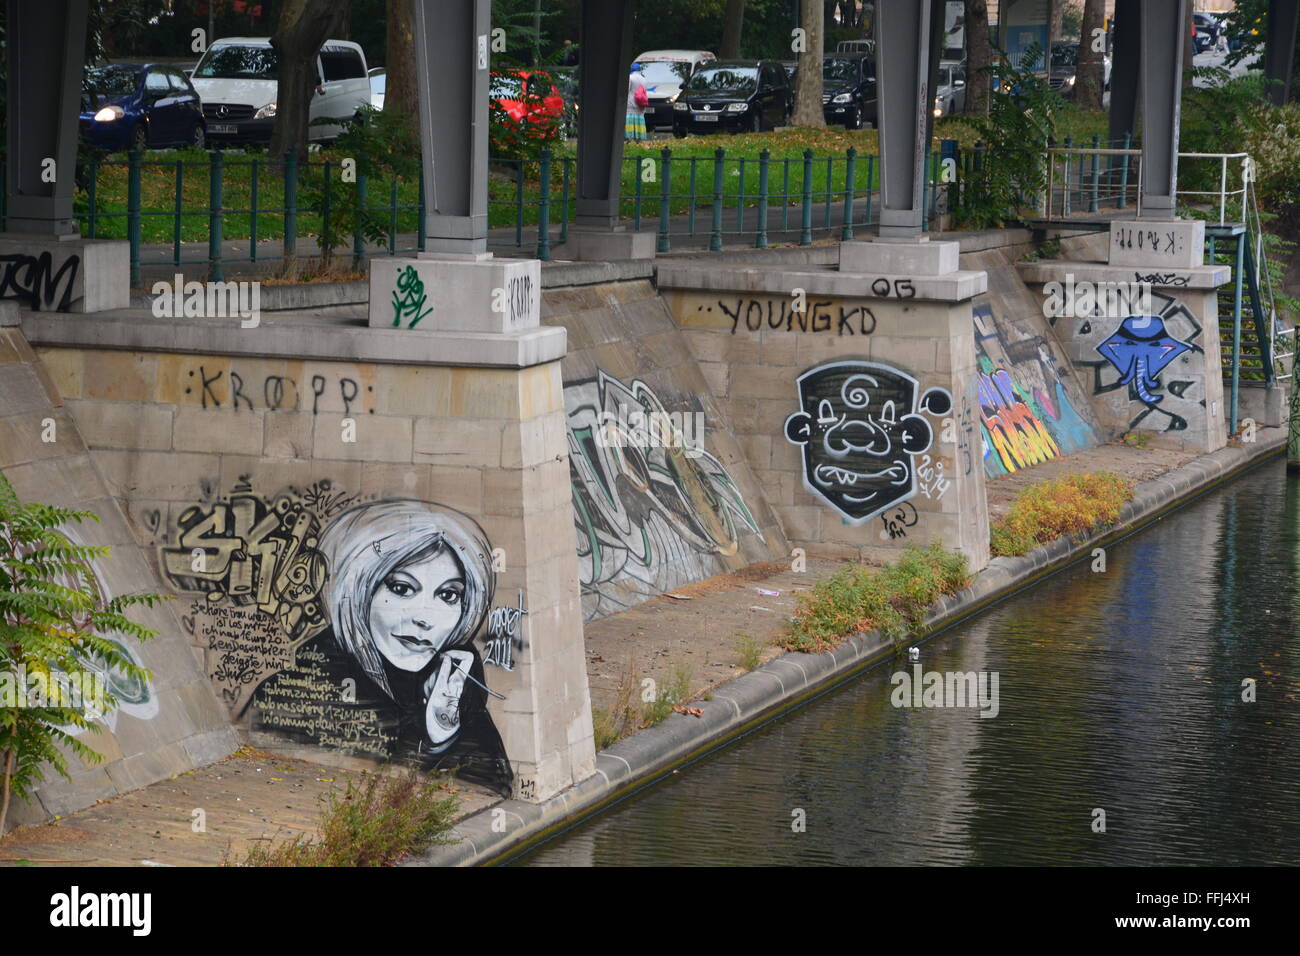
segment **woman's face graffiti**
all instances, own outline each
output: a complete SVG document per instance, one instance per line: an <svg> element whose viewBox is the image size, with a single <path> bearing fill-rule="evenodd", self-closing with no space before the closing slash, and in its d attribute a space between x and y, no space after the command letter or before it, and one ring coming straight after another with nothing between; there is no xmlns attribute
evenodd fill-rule
<svg viewBox="0 0 1300 956"><path fill-rule="evenodd" d="M915 490L913 456L926 450L932 441L932 428L916 410L917 383L909 376L888 367L862 362L837 362L808 371L798 379L802 410L787 418L786 438L804 449L805 476L808 486L850 519L865 520L893 504L911 497ZM920 410L943 415L951 408L951 399L940 389L930 389L921 400Z"/></svg>
<svg viewBox="0 0 1300 956"><path fill-rule="evenodd" d="M465 588L464 577L459 564L449 551L441 551L429 557L394 569L382 581L372 601L369 616L370 629L377 649L393 666L406 671L418 671L425 667L442 647L460 619Z"/></svg>

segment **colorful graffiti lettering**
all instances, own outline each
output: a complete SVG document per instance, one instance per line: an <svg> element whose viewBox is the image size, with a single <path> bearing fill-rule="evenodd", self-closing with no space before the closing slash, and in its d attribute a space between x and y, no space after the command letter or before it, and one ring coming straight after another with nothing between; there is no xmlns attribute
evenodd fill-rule
<svg viewBox="0 0 1300 956"><path fill-rule="evenodd" d="M918 380L896 368L864 361L840 361L818 366L803 373L798 380L800 410L789 416L785 424L786 439L803 448L805 486L856 525L914 496L918 490L915 457L928 450L934 437L931 425L921 413L941 416L953 409L950 393L934 387L921 394Z"/></svg>
<svg viewBox="0 0 1300 956"><path fill-rule="evenodd" d="M628 385L602 372L594 379L564 387L580 582L586 619L593 619L722 570L719 556L736 554L742 530L762 536L731 475L713 454L677 443L648 443L631 434L608 434L609 429L618 427L620 407L639 409L647 416L669 415L662 401L649 385L636 379Z"/></svg>

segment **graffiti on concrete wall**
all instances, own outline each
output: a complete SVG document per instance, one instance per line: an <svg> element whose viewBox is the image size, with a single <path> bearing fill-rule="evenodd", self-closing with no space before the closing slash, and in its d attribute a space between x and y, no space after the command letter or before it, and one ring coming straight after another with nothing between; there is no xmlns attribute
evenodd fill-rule
<svg viewBox="0 0 1300 956"><path fill-rule="evenodd" d="M160 546L160 562L167 580L179 591L198 595L182 618L184 626L206 651L210 678L235 715L248 714L250 728L309 744L411 762L428 769L460 766L462 774L508 793L511 770L486 704L489 696L502 697L487 686L478 639L498 666L508 665L519 645L517 615L493 612L495 581L490 544L477 524L464 514L438 504L408 499L362 500L323 481L263 498L245 480L220 501L187 509L179 517L172 544Z"/></svg>
<svg viewBox="0 0 1300 956"><path fill-rule="evenodd" d="M1029 336L1012 341L1005 331L1006 323L996 321L989 304L979 304L972 309L979 371L975 387L980 413L985 471L990 477L1005 474L1098 444L1094 428L1076 412L1064 386L1068 373L1057 359L1050 344L1041 336Z"/></svg>
<svg viewBox="0 0 1300 956"><path fill-rule="evenodd" d="M43 308L66 312L71 308L80 262L79 255L69 255L55 271L51 253L46 251L37 256L20 254L0 255L0 300L10 298L22 300L34 312Z"/></svg>
<svg viewBox="0 0 1300 956"><path fill-rule="evenodd" d="M679 413L669 413L661 399L646 382L635 380L628 384L602 372L594 379L564 387L580 582L585 618L593 619L723 570L719 556L736 554L744 530L763 537L733 478L720 461L699 442L669 439L653 441L655 429L627 430L625 422L688 420Z"/></svg>
<svg viewBox="0 0 1300 956"><path fill-rule="evenodd" d="M864 361L837 361L814 367L798 378L800 409L785 420L786 439L803 448L804 485L856 525L912 498L919 491L916 458L930 448L935 432L924 415L944 416L954 407L948 391L933 387L922 394L917 380L899 369ZM908 527L905 518L886 522L886 530ZM932 475L926 487L934 487Z"/></svg>
<svg viewBox="0 0 1300 956"><path fill-rule="evenodd" d="M1118 322L1098 317L1083 321L1075 335L1087 352L1099 358L1076 363L1092 369L1094 395L1105 395L1124 389L1130 404L1128 427L1160 431L1180 431L1188 428L1190 420L1206 415L1204 376L1188 363L1204 349L1201 344L1202 326L1196 318L1176 297L1152 290L1152 315L1129 316Z"/></svg>

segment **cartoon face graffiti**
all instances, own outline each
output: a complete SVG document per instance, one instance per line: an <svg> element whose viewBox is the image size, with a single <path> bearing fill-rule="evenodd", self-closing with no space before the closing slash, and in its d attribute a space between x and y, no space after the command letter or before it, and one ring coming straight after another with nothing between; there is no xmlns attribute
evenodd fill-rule
<svg viewBox="0 0 1300 956"><path fill-rule="evenodd" d="M1126 317L1115 332L1097 346L1097 352L1113 365L1120 374L1118 385L1131 384L1138 397L1144 402L1151 404L1160 402L1164 396L1152 394L1151 389L1161 387L1157 375L1175 359L1192 347L1168 334L1162 317L1151 315Z"/></svg>
<svg viewBox="0 0 1300 956"><path fill-rule="evenodd" d="M919 412L943 415L952 409L951 397L944 389L929 389L918 401L919 385L915 378L895 368L863 361L841 361L819 366L798 377L801 410L789 416L784 426L788 440L803 447L805 484L856 524L917 493L913 456L928 450L934 436L930 424Z"/></svg>

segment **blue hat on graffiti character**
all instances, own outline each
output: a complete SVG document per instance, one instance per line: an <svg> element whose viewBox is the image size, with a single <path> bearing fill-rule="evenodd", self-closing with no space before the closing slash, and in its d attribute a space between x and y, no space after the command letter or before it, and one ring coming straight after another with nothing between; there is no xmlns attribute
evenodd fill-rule
<svg viewBox="0 0 1300 956"><path fill-rule="evenodd" d="M1150 390L1161 387L1157 376L1177 357L1192 347L1170 335L1161 316L1143 315L1125 318L1119 328L1098 346L1097 350L1120 374L1118 385L1131 384L1140 399L1149 404L1161 402L1163 396L1153 394Z"/></svg>

